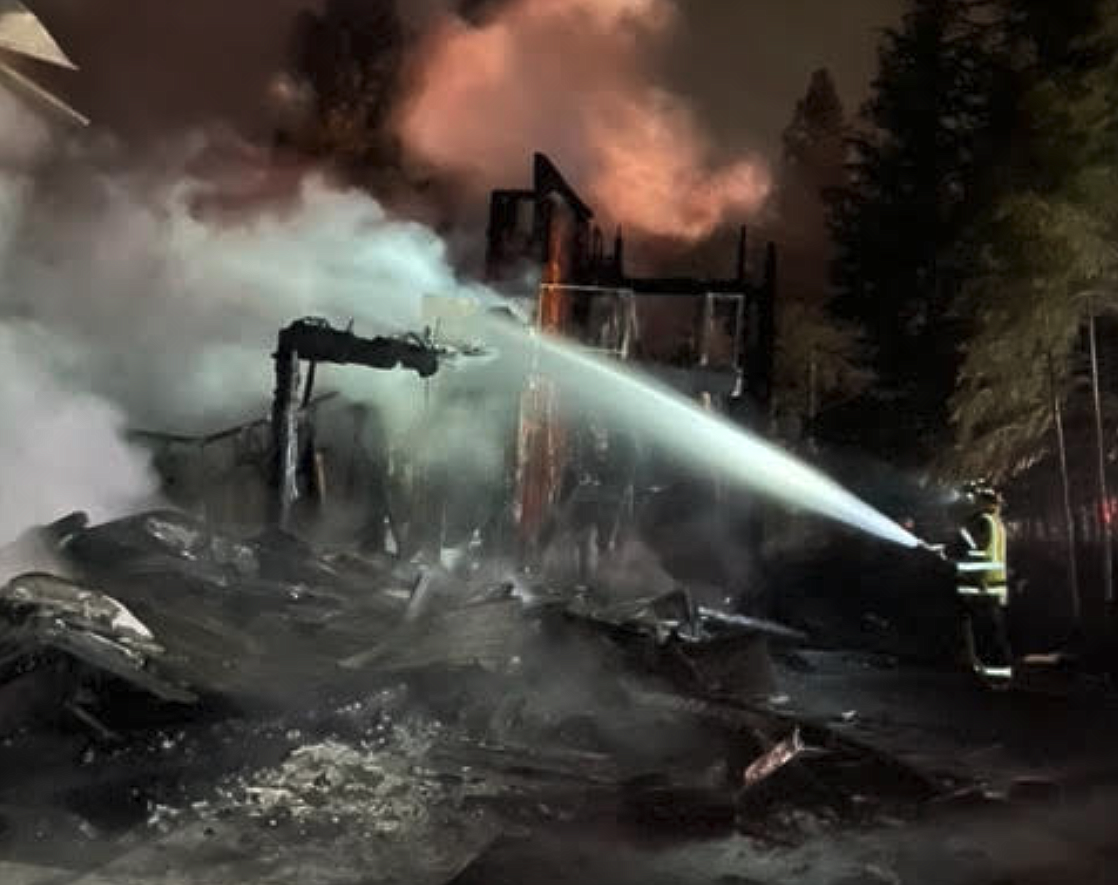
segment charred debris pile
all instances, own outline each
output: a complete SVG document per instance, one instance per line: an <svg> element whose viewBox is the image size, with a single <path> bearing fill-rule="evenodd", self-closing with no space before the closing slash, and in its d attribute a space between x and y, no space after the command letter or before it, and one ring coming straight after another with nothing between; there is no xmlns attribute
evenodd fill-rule
<svg viewBox="0 0 1118 885"><path fill-rule="evenodd" d="M785 627L697 606L684 588L650 598L611 595L607 588L530 583L465 556L451 569L378 556L317 550L275 529L250 541L227 537L180 513L167 510L91 527L77 514L24 538L57 565L53 572L24 573L0 589L0 721L8 759L36 758L25 802L69 810L69 825L105 834L145 828L215 839L253 832L256 859L297 842L303 852L323 838L351 840L356 860L370 851L368 837L474 847L501 833L541 826L607 824L672 834L745 831L770 839L790 839L825 824L901 816L937 792L941 784L822 725L798 720L774 707L770 649L793 646L804 638ZM41 750L60 741L74 772L61 778Z"/></svg>
<svg viewBox="0 0 1118 885"><path fill-rule="evenodd" d="M520 421L512 493L501 481L490 510L502 515L516 509L539 554L532 570L511 565L470 531L450 532L446 505L427 507L424 493L402 509L371 456L375 505L357 542L299 532L325 502L324 462L314 423L316 368L320 363L408 369L427 379L470 347L437 345L428 337L364 339L309 318L282 330L275 355L276 385L271 419L230 433L238 443L264 428L272 439L245 449L269 518L206 521L169 508L94 526L80 513L32 532L0 556L0 573L14 576L0 590L0 777L19 804L0 804L0 845L20 862L87 865L92 857L105 881L140 881L153 867L204 870L203 881L364 882L375 868L379 881L448 882L498 839L582 828L675 840L744 833L772 844L797 843L828 828L902 820L958 784L939 780L852 738L843 728L792 715L779 697L772 655L791 655L806 636L781 624L744 616L715 602L735 595L701 583L682 586L640 556L637 491L656 484L588 457L599 450L536 420ZM431 546L411 542L430 525L442 526ZM565 462L546 441L571 441ZM539 519L566 500L553 525ZM680 535L679 507L668 525Z"/></svg>

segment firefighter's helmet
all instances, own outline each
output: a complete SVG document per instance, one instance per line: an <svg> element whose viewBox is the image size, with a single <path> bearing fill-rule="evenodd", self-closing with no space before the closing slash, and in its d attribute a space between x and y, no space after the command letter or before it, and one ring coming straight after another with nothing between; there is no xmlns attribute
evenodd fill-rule
<svg viewBox="0 0 1118 885"><path fill-rule="evenodd" d="M962 498L969 505L982 507L993 506L1001 506L1004 502L1003 497L990 481L983 479L969 481L962 486Z"/></svg>

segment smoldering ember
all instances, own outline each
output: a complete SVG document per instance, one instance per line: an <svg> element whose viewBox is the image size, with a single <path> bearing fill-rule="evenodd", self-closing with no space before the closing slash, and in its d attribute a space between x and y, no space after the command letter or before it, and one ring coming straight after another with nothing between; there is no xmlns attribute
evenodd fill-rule
<svg viewBox="0 0 1118 885"><path fill-rule="evenodd" d="M717 3L710 0L89 0L0 1L0 885L309 885L567 883L1030 885L1115 881L1118 711L1112 474L1118 455L1118 212L1118 3L1112 0L880 0Z"/></svg>

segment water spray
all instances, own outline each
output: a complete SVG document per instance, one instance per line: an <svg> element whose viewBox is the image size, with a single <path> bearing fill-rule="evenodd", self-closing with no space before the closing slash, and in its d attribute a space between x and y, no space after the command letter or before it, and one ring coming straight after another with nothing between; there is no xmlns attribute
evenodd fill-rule
<svg viewBox="0 0 1118 885"><path fill-rule="evenodd" d="M639 433L674 456L697 467L712 470L725 479L784 504L807 510L913 550L924 545L919 539L819 471L741 427L706 410L676 392L632 370L588 353L578 346L552 336L535 333L508 322L488 318L483 326L486 339L497 342L503 352L530 359L535 371L548 378L570 402L585 410L608 416L615 423Z"/></svg>

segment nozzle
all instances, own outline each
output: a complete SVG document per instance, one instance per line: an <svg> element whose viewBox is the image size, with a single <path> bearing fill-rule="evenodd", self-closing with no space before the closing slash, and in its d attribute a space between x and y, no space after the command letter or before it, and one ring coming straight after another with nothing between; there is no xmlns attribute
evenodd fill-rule
<svg viewBox="0 0 1118 885"><path fill-rule="evenodd" d="M941 544L932 544L920 538L918 542L919 549L929 552L941 558L946 558L945 545Z"/></svg>

